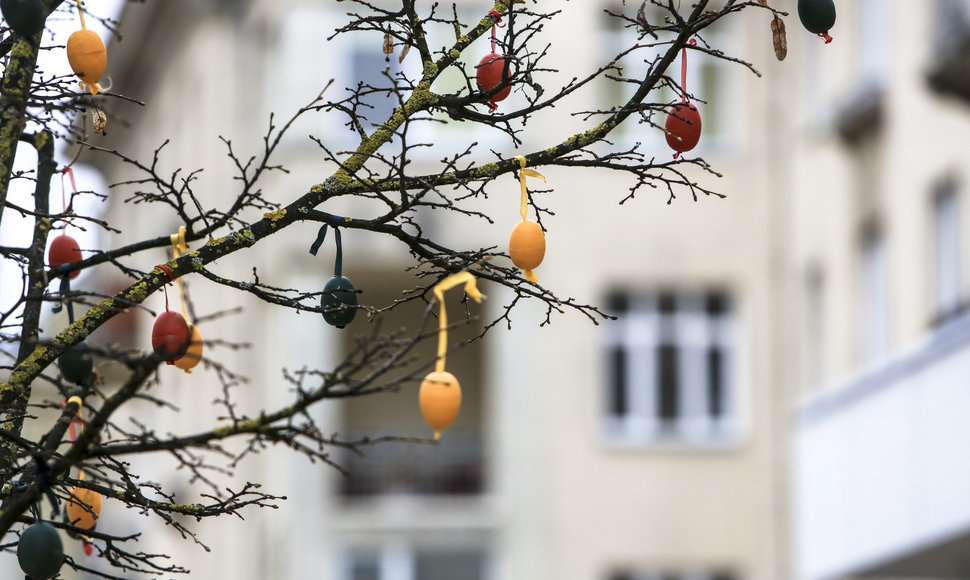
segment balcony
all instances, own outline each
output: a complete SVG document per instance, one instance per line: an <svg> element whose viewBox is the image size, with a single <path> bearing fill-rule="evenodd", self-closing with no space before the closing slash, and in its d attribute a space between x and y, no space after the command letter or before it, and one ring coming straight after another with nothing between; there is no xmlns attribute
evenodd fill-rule
<svg viewBox="0 0 970 580"><path fill-rule="evenodd" d="M342 478L339 490L342 498L349 500L395 494L400 495L435 496L465 496L482 494L484 490L484 468L482 438L478 432L470 431L448 430L437 445L407 444L382 444L369 449L364 457L348 453L341 461L341 465L347 469L349 476Z"/></svg>
<svg viewBox="0 0 970 580"><path fill-rule="evenodd" d="M899 577L970 578L970 451L970 419L970 316L964 313L936 326L927 337L904 352L802 402L795 411L793 469L796 577L802 580L818 580L851 577Z"/></svg>

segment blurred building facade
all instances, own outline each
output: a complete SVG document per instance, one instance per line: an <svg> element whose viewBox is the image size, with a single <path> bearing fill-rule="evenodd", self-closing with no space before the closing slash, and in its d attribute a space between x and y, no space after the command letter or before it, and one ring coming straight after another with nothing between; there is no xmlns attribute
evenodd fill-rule
<svg viewBox="0 0 970 580"><path fill-rule="evenodd" d="M960 414L970 401L965 379L970 368L970 320L967 316L970 209L967 198L970 181L970 116L966 48L970 35L969 4L961 0L941 0L923 3L865 1L841 5L834 43L805 53L798 99L801 109L790 187L794 195L793 257L801 314L801 393L793 419L795 577L810 580L851 577L912 578L970 578L970 506L965 491L970 483L970 461L965 451L970 432Z"/></svg>
<svg viewBox="0 0 970 580"><path fill-rule="evenodd" d="M728 197L669 200L660 190L619 205L630 185L622 176L543 167L551 192L538 195L557 214L546 219L548 248L539 279L559 294L602 305L619 319L595 326L578 314L556 316L544 327L545 309L527 303L516 307L510 331L500 327L448 360L467 396L458 422L435 447L391 444L371 449L366 457L334 456L350 476L281 452L266 452L239 466L236 478L249 478L289 497L279 510L256 510L246 521L202 522L195 526L213 554L158 529L160 546L202 576L392 580L567 578L603 580L756 580L850 577L918 546L943 546L966 519L948 504L919 505L919 500L959 501L965 481L950 477L966 427L945 417L959 410L959 383L946 365L960 365L966 276L959 274L964 247L967 114L956 81L926 81L939 62L937 11L960 3L940 1L914 7L899 0L840 4L834 44L826 46L800 28L788 1L789 58L778 64L772 54L767 15L753 12L711 33L717 47L754 63L764 78L698 56L692 60L689 84L701 100L704 134L698 150L723 176L692 175ZM346 19L347 4L306 0L170 1L128 5L110 69L117 89L148 104L117 113L128 126L109 127L111 147L143 159L170 137L159 158L168 169L206 167L195 183L206 205L228 203L234 168L216 135L225 135L242 158L258 151L272 110L278 125L334 78L333 91L380 78L387 66L379 35L325 42ZM292 395L279 369L330 368L365 322L337 331L314 316L292 314L186 278L194 308L200 316L239 306L244 313L201 324L205 338L244 337L255 346L247 353L213 350L212 356L253 379L233 391L248 412L288 403ZM596 67L628 31L603 15L604 8L631 11L629 2L575 2L544 27L542 40L583 49L549 54L562 82ZM244 278L257 266L260 278L281 286L315 289L330 276L332 253L306 254L316 228L307 223L212 268ZM353 147L353 135L335 115L307 115L296 124L278 157L290 173L272 173L260 187L283 204L331 174L308 133L341 150ZM397 392L324 407L315 418L329 432L428 436L416 405L417 384ZM370 234L346 232L345 271L363 291L361 301L377 305L409 287L407 250ZM450 125L424 137L435 145L413 164L434 169L440 154L474 139L509 157L545 144L582 126L561 108L531 120L519 151L499 135ZM479 206L496 224L460 222L429 215L424 227L452 245L503 245L517 218L518 184L511 178L493 184ZM180 414L156 409L177 433L211 422L221 387L203 376L163 368L162 385L185 395ZM110 207L109 222L130 225L112 244L173 232L177 226L120 202ZM617 132L618 146L641 141L661 159L670 153L658 129L636 124ZM621 97L605 86L566 104L586 111ZM498 316L510 297L487 287L482 319ZM92 157L112 183L133 176L125 164ZM949 519L909 526L921 506ZM368 208L345 201L324 210L361 216ZM917 457L940 472L927 489L927 474L912 467ZM411 309L385 323L394 328L420 315ZM476 21L481 3L461 1L458 7ZM484 38L467 58L472 64L487 51ZM159 470L157 478L172 483L186 478ZM926 414L924 424L910 413L917 403ZM140 335L147 336L151 319L142 315ZM887 420L884 404L902 414Z"/></svg>

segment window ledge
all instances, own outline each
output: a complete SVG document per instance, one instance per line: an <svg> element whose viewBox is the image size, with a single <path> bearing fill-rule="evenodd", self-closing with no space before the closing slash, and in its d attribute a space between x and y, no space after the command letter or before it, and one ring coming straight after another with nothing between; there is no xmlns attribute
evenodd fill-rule
<svg viewBox="0 0 970 580"><path fill-rule="evenodd" d="M738 451L742 448L745 441L741 434L736 432L731 432L720 435L708 437L664 436L641 436L607 433L603 435L602 444L608 451L629 452L668 453L722 453Z"/></svg>

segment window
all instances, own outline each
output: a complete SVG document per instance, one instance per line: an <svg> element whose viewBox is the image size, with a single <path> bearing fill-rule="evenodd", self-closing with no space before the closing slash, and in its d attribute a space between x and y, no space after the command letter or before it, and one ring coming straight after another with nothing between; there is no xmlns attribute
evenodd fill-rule
<svg viewBox="0 0 970 580"><path fill-rule="evenodd" d="M353 550L346 553L343 580L485 580L489 577L485 551L479 548L471 547L448 548L442 547L427 548L417 547L401 542L388 542L384 545L373 549Z"/></svg>
<svg viewBox="0 0 970 580"><path fill-rule="evenodd" d="M862 316L860 334L861 342L860 349L863 362L871 362L879 359L888 354L890 344L889 337L889 312L888 265L883 235L878 227L871 225L864 229L860 251L860 278L859 311Z"/></svg>
<svg viewBox="0 0 970 580"><path fill-rule="evenodd" d="M961 268L959 204L955 184L949 180L939 186L933 199L934 273L934 302L937 320L942 320L956 313L961 308Z"/></svg>
<svg viewBox="0 0 970 580"><path fill-rule="evenodd" d="M619 318L607 326L606 355L608 374L606 401L606 431L611 440L622 443L639 443L672 441L703 444L726 441L736 435L735 342L732 303L727 293L720 291L698 292L639 292L615 291L607 298L608 310Z"/></svg>

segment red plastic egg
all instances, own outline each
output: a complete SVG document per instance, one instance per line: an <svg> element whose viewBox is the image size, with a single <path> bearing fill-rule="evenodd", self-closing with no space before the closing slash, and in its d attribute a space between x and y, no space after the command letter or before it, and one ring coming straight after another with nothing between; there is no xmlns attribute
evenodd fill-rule
<svg viewBox="0 0 970 580"><path fill-rule="evenodd" d="M476 81L480 90L485 91L491 90L502 82L505 63L505 59L499 54L492 52L484 57L477 66ZM511 86L506 86L495 94L489 99L490 111L493 111L497 107L496 103L505 99L509 94L511 90ZM508 76L504 80L508 81Z"/></svg>
<svg viewBox="0 0 970 580"><path fill-rule="evenodd" d="M693 104L687 103L678 103L669 110L665 125L667 143L671 148L680 153L693 149L699 141L702 126L699 112Z"/></svg>
<svg viewBox="0 0 970 580"><path fill-rule="evenodd" d="M69 236L63 234L53 239L48 252L48 264L53 267L81 260L82 256L78 243L75 239ZM80 274L80 270L75 270L70 273L70 278L74 279Z"/></svg>
<svg viewBox="0 0 970 580"><path fill-rule="evenodd" d="M152 336L152 349L170 364L185 355L190 343L191 335L189 327L182 315L171 311L166 311L158 316L153 327Z"/></svg>

